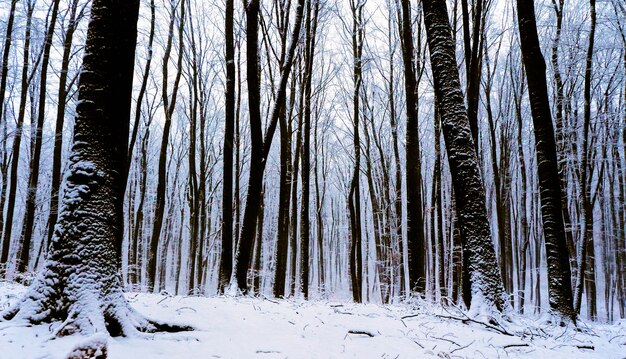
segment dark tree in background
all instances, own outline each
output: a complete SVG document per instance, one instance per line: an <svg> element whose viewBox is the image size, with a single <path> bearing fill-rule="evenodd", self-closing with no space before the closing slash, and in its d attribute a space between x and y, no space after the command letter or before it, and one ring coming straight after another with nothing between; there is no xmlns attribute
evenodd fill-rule
<svg viewBox="0 0 626 359"><path fill-rule="evenodd" d="M406 166L407 202L407 232L408 258L409 268L408 272L409 282L409 290L414 290L420 294L424 295L426 280L425 245L424 230L423 226L424 220L421 186L421 170L417 102L417 84L414 63L414 49L409 0L402 0L401 35L404 70L406 106Z"/></svg>
<svg viewBox="0 0 626 359"><path fill-rule="evenodd" d="M119 271L123 233L123 198L125 186L129 123L139 1L123 0L95 0L93 4L80 82L75 128L61 209L45 266L20 303L1 315L1 320L22 321L33 324L54 321L64 321L55 334L107 332L113 336L120 335L128 336L142 332L188 329L160 324L146 319L132 309L124 297Z"/></svg>
<svg viewBox="0 0 626 359"><path fill-rule="evenodd" d="M221 257L219 271L219 289L222 293L229 282L232 272L233 245L233 153L235 110L235 99L236 74L234 44L234 0L226 0L225 17L225 50L226 72L225 103L225 119L224 142L223 167L222 220L222 244Z"/></svg>

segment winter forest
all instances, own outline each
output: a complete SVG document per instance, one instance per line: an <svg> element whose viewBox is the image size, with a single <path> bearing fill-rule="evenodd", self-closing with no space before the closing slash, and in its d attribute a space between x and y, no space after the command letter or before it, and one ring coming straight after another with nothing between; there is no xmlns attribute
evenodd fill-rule
<svg viewBox="0 0 626 359"><path fill-rule="evenodd" d="M554 346L580 335L562 356L597 355L616 357L626 347L626 5L620 0L237 0L0 0L0 347L42 323L54 323L36 333L61 338L81 333L92 339L42 343L39 348L79 358L125 357L130 342L106 342L111 337L141 338L152 332L183 342L212 326L200 320L211 306L228 333L238 328L225 314L249 306L287 316L304 306L318 326L351 309L346 335L380 340L342 353L282 351L225 352L216 357L388 357L440 356L477 357L555 355ZM435 329L461 333L469 327L480 330L472 347L453 338L437 341L450 349L429 349L413 331L432 317ZM394 345L384 329L360 328L359 320L378 315L402 319L412 349L385 352ZM480 338L513 338L494 353ZM29 357L22 344L10 358ZM153 358L149 342L136 353ZM284 322L268 332L294 330ZM167 304L187 300L196 304Z"/></svg>

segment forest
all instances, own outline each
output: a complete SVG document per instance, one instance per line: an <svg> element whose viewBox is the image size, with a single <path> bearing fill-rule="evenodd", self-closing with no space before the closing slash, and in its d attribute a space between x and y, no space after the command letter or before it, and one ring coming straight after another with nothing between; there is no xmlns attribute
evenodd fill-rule
<svg viewBox="0 0 626 359"><path fill-rule="evenodd" d="M115 336L135 332L186 331L192 328L143 319L124 299L124 292L200 297L231 296L394 305L411 301L461 309L470 318L551 313L561 325L581 321L613 324L626 319L626 5L620 0L421 0L1 0L0 11L0 282L31 286L23 302L0 314L0 321L20 318L37 324L53 320L64 322L55 332L61 335L91 327Z"/></svg>

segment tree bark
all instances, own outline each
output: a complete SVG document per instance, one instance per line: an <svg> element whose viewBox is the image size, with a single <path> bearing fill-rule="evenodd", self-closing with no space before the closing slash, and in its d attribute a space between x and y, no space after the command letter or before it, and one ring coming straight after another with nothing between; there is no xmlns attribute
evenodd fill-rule
<svg viewBox="0 0 626 359"><path fill-rule="evenodd" d="M119 272L121 244L123 235L123 200L126 177L125 172L136 37L139 1L117 0L94 0L80 82L75 130L62 206L48 258L44 268L26 294L23 300L0 316L4 320L12 319L34 324L59 320L65 321L54 331L58 335L77 333L90 334L98 332L107 332L112 335L133 336L142 331L189 329L164 325L146 319L134 311L123 296Z"/></svg>
<svg viewBox="0 0 626 359"><path fill-rule="evenodd" d="M434 0L423 3L423 8L437 102L441 114L442 128L446 144L459 217L460 230L464 239L464 256L468 261L467 273L471 286L472 300L471 305L472 309L505 311L509 309L503 290L501 277L497 264L495 252L491 238L489 223L486 210L484 186L481 177L473 140L461 90L452 37L445 0Z"/></svg>

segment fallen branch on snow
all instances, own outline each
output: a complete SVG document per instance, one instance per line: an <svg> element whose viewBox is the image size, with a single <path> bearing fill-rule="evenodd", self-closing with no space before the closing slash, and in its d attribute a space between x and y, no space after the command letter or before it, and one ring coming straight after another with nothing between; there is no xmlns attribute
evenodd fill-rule
<svg viewBox="0 0 626 359"><path fill-rule="evenodd" d="M368 331L362 330L350 330L349 329L348 334L365 335L369 337L374 337L381 333L375 334L373 333Z"/></svg>

